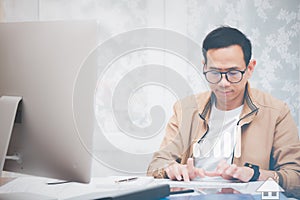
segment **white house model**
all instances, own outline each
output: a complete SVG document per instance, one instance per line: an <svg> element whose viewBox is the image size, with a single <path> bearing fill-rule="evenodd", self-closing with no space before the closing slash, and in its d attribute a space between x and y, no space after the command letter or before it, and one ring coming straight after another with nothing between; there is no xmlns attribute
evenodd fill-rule
<svg viewBox="0 0 300 200"><path fill-rule="evenodd" d="M271 178L270 178L262 184L257 190L257 192L261 192L261 199L263 200L267 200L271 199L274 200L279 199L279 192L284 192L284 190Z"/></svg>

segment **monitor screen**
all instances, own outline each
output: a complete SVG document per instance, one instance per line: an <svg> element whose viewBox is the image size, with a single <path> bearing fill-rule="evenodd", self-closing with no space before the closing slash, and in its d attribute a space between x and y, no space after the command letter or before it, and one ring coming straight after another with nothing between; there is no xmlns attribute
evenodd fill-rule
<svg viewBox="0 0 300 200"><path fill-rule="evenodd" d="M97 78L91 75L78 84L77 78L82 65L94 65L96 61L90 58L85 62L96 45L97 21L54 21L52 22L34 22L0 23L0 96L22 97L17 114L21 118L14 123L8 147L6 158L15 158L5 160L4 170L79 182L89 182L91 171L92 153L90 152L94 127L94 118L93 99L92 95L86 95L93 93ZM83 87L86 93L80 94L76 91L81 91ZM4 112L0 117L5 118ZM80 87L81 89L77 90L76 87Z"/></svg>

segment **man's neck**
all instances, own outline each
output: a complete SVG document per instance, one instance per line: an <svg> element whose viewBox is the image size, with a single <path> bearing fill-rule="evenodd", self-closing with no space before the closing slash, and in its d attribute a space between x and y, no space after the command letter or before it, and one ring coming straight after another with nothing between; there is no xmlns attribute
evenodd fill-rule
<svg viewBox="0 0 300 200"><path fill-rule="evenodd" d="M242 104L243 106L243 101L239 102L234 104L226 102L222 102L218 101L220 102L216 102L216 108L220 110L227 111L235 109L241 106Z"/></svg>

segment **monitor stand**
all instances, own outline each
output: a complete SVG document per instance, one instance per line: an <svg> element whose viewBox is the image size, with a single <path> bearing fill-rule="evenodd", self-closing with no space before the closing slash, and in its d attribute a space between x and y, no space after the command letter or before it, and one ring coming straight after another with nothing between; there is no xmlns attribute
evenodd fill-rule
<svg viewBox="0 0 300 200"><path fill-rule="evenodd" d="M1 96L0 99L0 139L1 137L0 144L0 177L2 176L1 175L6 157L7 152L13 128L14 122L16 121L20 122L20 112L17 114L18 107L21 108L19 105L22 99L22 97L14 96Z"/></svg>

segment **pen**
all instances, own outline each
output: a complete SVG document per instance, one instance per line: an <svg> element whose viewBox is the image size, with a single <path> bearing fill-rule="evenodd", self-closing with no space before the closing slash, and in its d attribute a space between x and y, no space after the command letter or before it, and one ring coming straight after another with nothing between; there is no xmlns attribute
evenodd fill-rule
<svg viewBox="0 0 300 200"><path fill-rule="evenodd" d="M195 191L192 189L186 189L186 190L172 191L170 191L170 195L179 194L187 193L191 193Z"/></svg>
<svg viewBox="0 0 300 200"><path fill-rule="evenodd" d="M133 178L129 178L117 180L116 179L115 183L127 182L131 181L136 180L139 178L137 177L131 177Z"/></svg>

